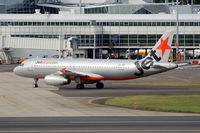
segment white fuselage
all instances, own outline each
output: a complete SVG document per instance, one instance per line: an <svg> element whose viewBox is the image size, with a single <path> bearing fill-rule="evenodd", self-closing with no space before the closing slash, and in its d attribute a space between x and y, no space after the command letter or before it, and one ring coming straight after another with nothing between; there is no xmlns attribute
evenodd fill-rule
<svg viewBox="0 0 200 133"><path fill-rule="evenodd" d="M136 69L134 63L134 61L122 60L102 60L82 59L43 59L35 60L31 59L33 60L29 60L24 63L23 69L19 70L20 66L19 67L15 69L15 71L19 71L19 75L27 77L36 78L42 78L46 76L47 75L55 73L58 71L63 70L61 69L66 68L66 70L82 72L87 73L94 73L102 76L106 78L133 78Z"/></svg>
<svg viewBox="0 0 200 133"><path fill-rule="evenodd" d="M23 65L16 67L14 70L15 73L21 76L33 78L43 78L47 75L53 74L57 72L62 70L64 68L68 71L90 73L100 75L105 78L102 79L105 80L122 80L138 78L140 76L136 76L135 73L141 73L138 69L135 64L136 61L130 60L122 60L94 59L96 60L90 59L29 59L23 63ZM144 74L140 75L142 76L146 76L165 71L175 68L177 66L174 64L168 63L164 63L165 68L160 69L151 67L150 69L146 70L144 70ZM156 64L158 63L153 63Z"/></svg>

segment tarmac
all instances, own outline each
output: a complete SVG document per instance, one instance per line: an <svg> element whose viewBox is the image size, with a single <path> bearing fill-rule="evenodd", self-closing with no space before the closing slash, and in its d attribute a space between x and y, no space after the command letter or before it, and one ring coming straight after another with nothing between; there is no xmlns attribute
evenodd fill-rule
<svg viewBox="0 0 200 133"><path fill-rule="evenodd" d="M47 117L25 118L0 118L0 133L170 133L200 133L200 118L198 117L141 117L120 117L114 116L116 117L55 117Z"/></svg>
<svg viewBox="0 0 200 133"><path fill-rule="evenodd" d="M192 66L181 69L178 69L161 74L139 79L126 81L105 81L105 89L101 89L99 90L94 88L95 85L87 85L88 88L83 90L76 90L74 82L72 85L59 88L51 86L46 85L43 80L39 80L39 88L32 88L33 79L26 78L20 77L11 72L10 71L13 65L9 66L0 65L0 117L66 117L109 116L200 116L200 114L182 113L170 113L166 112L146 111L122 108L104 105L92 101L94 101L117 96L140 95L159 94L163 95L184 94L200 94L200 76L199 74L200 70L200 66ZM162 83L164 84L156 84L158 83ZM163 83L169 83L168 85ZM141 83L145 83L144 85Z"/></svg>

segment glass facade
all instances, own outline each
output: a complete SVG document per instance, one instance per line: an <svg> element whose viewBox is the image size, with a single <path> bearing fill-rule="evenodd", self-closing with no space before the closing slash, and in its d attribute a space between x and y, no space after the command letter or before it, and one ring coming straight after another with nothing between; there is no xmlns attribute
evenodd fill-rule
<svg viewBox="0 0 200 133"><path fill-rule="evenodd" d="M43 13L47 12L52 14L56 14L60 11L59 10L58 8L46 7L37 5L40 4L46 4L51 3L56 4L60 4L60 1L58 0L0 0L0 13L15 14L30 14L35 13L35 9L40 9L40 12Z"/></svg>
<svg viewBox="0 0 200 133"><path fill-rule="evenodd" d="M28 22L9 21L3 22L5 21L0 21L0 28L5 28L7 32L12 31L14 31L14 33L10 33L11 37L34 38L59 38L59 33L63 31L60 29L67 28L64 30L74 30L75 26L76 28L76 33L71 34L64 32L61 34L65 36L63 37L66 39L70 37L74 36L78 37L79 42L79 46L90 46L94 46L95 35L90 33L91 34L79 34L79 30L84 26L90 30L91 22L63 22L65 21L59 22L32 22L26 21ZM138 46L153 46L158 40L161 36L160 34L155 35L153 34L133 34L129 33L129 34L125 33L121 34L120 33L116 34L110 33L112 34L96 34L96 46L109 46L113 45L114 47L117 46L133 46L131 47ZM91 25L95 25L94 24L98 27L105 27L105 28L110 26L115 27L127 27L125 28L134 27L157 27L164 26L162 27L171 26L176 26L176 22L97 22ZM180 46L189 46L187 47L194 46L199 47L200 41L200 34L180 34L179 37ZM179 23L181 27L189 27L200 26L200 22L181 22ZM37 32L43 27L48 27L44 30L48 30L48 33L42 32ZM173 44L175 44L175 37L174 35L174 40ZM31 32L29 32L33 29L37 29Z"/></svg>
<svg viewBox="0 0 200 133"><path fill-rule="evenodd" d="M27 22L10 22L12 21L6 22L2 22L1 20L0 25L1 26L89 26L91 25L90 22ZM176 26L176 22L96 22L96 26ZM200 26L200 22L179 22L179 25L182 26Z"/></svg>
<svg viewBox="0 0 200 133"><path fill-rule="evenodd" d="M123 34L119 35L113 34L104 34L102 35L98 35L96 36L97 40L97 46L111 46L109 45L118 46L154 46L156 42L160 39L161 35L159 34L156 35L152 34ZM180 46L199 46L200 42L200 34L189 34L187 35L179 35L179 40ZM176 38L174 35L173 44L175 44L176 40Z"/></svg>
<svg viewBox="0 0 200 133"><path fill-rule="evenodd" d="M162 35L158 35L148 34L150 35L144 34L123 34L119 35L115 34L100 34L96 35L96 46L111 46L109 45L117 46L154 46L161 36ZM180 46L199 46L200 42L200 34L189 34L187 35L179 35L179 40ZM78 42L79 46L92 46L90 47L94 46L94 35L80 35L76 34L78 35L64 35L64 39L68 39L67 38L76 36L77 37L79 41ZM18 35L14 34L10 36L13 37L32 38L59 38L59 35L53 35L46 34L34 35L34 34ZM176 37L174 36L173 44L175 44Z"/></svg>
<svg viewBox="0 0 200 133"><path fill-rule="evenodd" d="M84 11L85 14L107 14L108 12L108 7L98 7L96 8L85 8Z"/></svg>

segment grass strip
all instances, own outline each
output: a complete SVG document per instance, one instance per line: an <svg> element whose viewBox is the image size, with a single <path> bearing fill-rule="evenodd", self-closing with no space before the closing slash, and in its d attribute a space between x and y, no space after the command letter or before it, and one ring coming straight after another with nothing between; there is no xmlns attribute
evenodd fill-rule
<svg viewBox="0 0 200 133"><path fill-rule="evenodd" d="M129 108L141 110L161 111L168 112L176 112L195 113L200 113L200 95L182 95L164 96L158 96L154 95L156 96L137 96L119 97L113 98L106 101L106 104L116 106L127 108Z"/></svg>

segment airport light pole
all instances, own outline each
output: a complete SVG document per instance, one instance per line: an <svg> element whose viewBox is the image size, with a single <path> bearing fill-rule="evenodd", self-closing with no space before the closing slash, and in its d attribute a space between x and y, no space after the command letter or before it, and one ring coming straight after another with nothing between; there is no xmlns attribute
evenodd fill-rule
<svg viewBox="0 0 200 133"><path fill-rule="evenodd" d="M94 32L93 36L94 34L94 41L93 54L93 59L97 58L96 57L96 20L91 20L90 22L91 30L92 28Z"/></svg>
<svg viewBox="0 0 200 133"><path fill-rule="evenodd" d="M59 58L60 60L61 56L61 35L59 35L59 47L58 51L59 53L58 52Z"/></svg>
<svg viewBox="0 0 200 133"><path fill-rule="evenodd" d="M60 33L59 38L59 51L58 49L59 55L59 59L63 58L62 57L63 43L62 33L61 35Z"/></svg>
<svg viewBox="0 0 200 133"><path fill-rule="evenodd" d="M179 4L178 0L176 0L176 11L177 9L176 14L176 58L177 64L179 62L178 59L179 45L179 13L178 2Z"/></svg>
<svg viewBox="0 0 200 133"><path fill-rule="evenodd" d="M82 0L80 0L80 5L79 3L80 9L80 14L82 14Z"/></svg>
<svg viewBox="0 0 200 133"><path fill-rule="evenodd" d="M96 33L94 35L94 42L93 55L93 59L97 58L96 57ZM96 30L94 31L96 32Z"/></svg>
<svg viewBox="0 0 200 133"><path fill-rule="evenodd" d="M129 35L130 37L130 32L128 27L128 59L130 59L130 38Z"/></svg>

